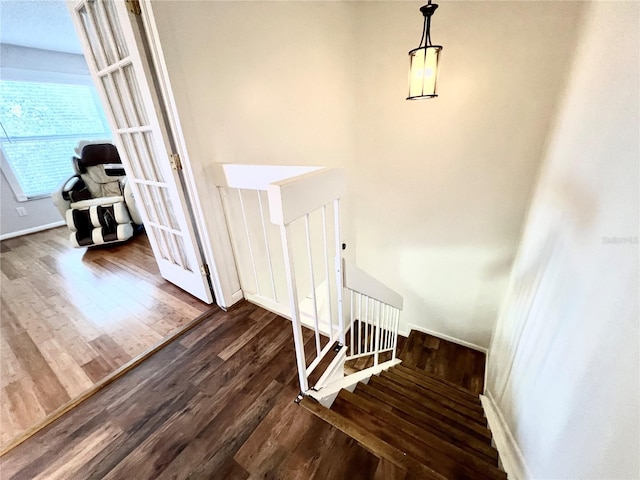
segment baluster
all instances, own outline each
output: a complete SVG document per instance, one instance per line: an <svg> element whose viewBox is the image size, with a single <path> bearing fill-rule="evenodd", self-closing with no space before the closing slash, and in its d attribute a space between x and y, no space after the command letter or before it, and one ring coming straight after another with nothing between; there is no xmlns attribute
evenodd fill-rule
<svg viewBox="0 0 640 480"><path fill-rule="evenodd" d="M307 248L307 253L310 277L312 301L313 305L314 319L315 339L317 354L318 357L321 352L321 347L319 330L318 313L316 293L316 287L315 283L313 263L310 232L309 221L309 213L304 216L305 222L305 228Z"/></svg>
<svg viewBox="0 0 640 480"><path fill-rule="evenodd" d="M377 311L378 309L378 314L376 315L375 338L375 347L374 362L374 366L378 365L379 358L380 344L380 325L381 307L381 303L377 302L378 306Z"/></svg>
<svg viewBox="0 0 640 480"><path fill-rule="evenodd" d="M354 326L354 319L355 321L354 314L355 307L354 300L354 291L350 289L350 309L351 315L350 326L350 339L351 347L350 354L351 356L355 355L354 344L355 331Z"/></svg>
<svg viewBox="0 0 640 480"><path fill-rule="evenodd" d="M329 259L326 222L326 205L323 205L321 210L322 216L323 238L325 273L325 280L327 288L327 303L329 310L330 336L330 342L333 342L334 338L334 324L333 311L331 299L331 291L330 276Z"/></svg>
<svg viewBox="0 0 640 480"><path fill-rule="evenodd" d="M251 261L252 269L256 286L257 295L261 296L261 291L258 279L251 239L249 231L247 219L246 215L246 211L243 200L242 191L238 189L239 200L243 219L249 252Z"/></svg>
<svg viewBox="0 0 640 480"><path fill-rule="evenodd" d="M283 224L280 228L285 268L290 302L291 316L299 380L301 391L305 392L309 389L306 371L306 362L304 346L298 301L293 258L293 253L290 248L288 234L288 226Z"/></svg>
<svg viewBox="0 0 640 480"><path fill-rule="evenodd" d="M399 320L399 310L395 309L394 314L394 324L393 322L394 327L393 329L394 333L393 338L393 352L392 359L395 360L396 358L397 336Z"/></svg>
<svg viewBox="0 0 640 480"><path fill-rule="evenodd" d="M358 309L358 328L359 332L358 339L358 354L362 354L364 349L362 333L363 331L362 308L362 294L358 293L359 302Z"/></svg>
<svg viewBox="0 0 640 480"><path fill-rule="evenodd" d="M265 220L264 216L264 212L263 205L261 197L261 190L256 191L257 194L259 205L261 222L263 231L264 241L267 257L272 290L273 298L274 302L278 303L274 276L272 262L271 254Z"/></svg>
<svg viewBox="0 0 640 480"><path fill-rule="evenodd" d="M334 226L335 248L336 256L335 260L336 264L336 281L337 311L340 336L340 341L343 345L345 342L345 331L343 305L343 265L341 253L340 222L340 199L335 199L333 203L334 209Z"/></svg>

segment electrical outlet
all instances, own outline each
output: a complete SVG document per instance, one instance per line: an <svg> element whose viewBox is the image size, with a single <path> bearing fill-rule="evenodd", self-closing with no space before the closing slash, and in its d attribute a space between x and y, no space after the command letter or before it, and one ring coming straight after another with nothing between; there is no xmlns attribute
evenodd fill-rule
<svg viewBox="0 0 640 480"><path fill-rule="evenodd" d="M16 207L16 210L19 216L23 217L28 215L26 209L23 207Z"/></svg>

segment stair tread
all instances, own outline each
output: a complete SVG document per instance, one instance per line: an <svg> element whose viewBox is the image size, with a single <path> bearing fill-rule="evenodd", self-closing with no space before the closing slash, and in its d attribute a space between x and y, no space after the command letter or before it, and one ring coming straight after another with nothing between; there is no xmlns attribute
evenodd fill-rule
<svg viewBox="0 0 640 480"><path fill-rule="evenodd" d="M425 380L417 377L405 371L391 367L385 372L386 374L401 378L419 387L438 395L449 399L472 410L482 412L482 405L479 397L475 398L470 398L459 393L458 391L438 382Z"/></svg>
<svg viewBox="0 0 640 480"><path fill-rule="evenodd" d="M391 388L394 388L411 396L417 401L424 404L429 405L437 404L443 408L463 416L469 420L474 422L482 426L486 427L486 419L481 411L471 410L451 401L445 397L432 395L432 392L427 393L423 388L409 382L387 374L383 371L378 377L371 377L378 380L392 383Z"/></svg>
<svg viewBox="0 0 640 480"><path fill-rule="evenodd" d="M478 420L486 424L486 420L484 416L484 412L480 404L470 402L457 396L452 395L448 392L444 392L432 389L428 386L424 386L416 383L402 374L391 371L381 372L380 377L389 378L395 382L418 391L423 395L453 409Z"/></svg>
<svg viewBox="0 0 640 480"><path fill-rule="evenodd" d="M429 373L424 370L414 367L402 363L402 364L397 365L397 368L404 370L417 376L426 378L428 380L436 381L441 383L449 387L458 391L464 395L468 395L475 399L479 399L474 393L458 384L450 381L440 376Z"/></svg>
<svg viewBox="0 0 640 480"><path fill-rule="evenodd" d="M390 396L360 382L353 393L361 395L380 403L382 409L386 405L387 410L398 416L438 435L465 450L480 457L497 466L498 454L486 439L480 439L470 433L442 421L421 410L416 409L403 399Z"/></svg>
<svg viewBox="0 0 640 480"><path fill-rule="evenodd" d="M507 477L498 468L457 447L449 444L431 433L423 431L403 419L394 419L399 422L395 425L393 415L377 407L376 404L343 389L338 396L332 407L332 411L340 413L379 438L412 456L431 468L449 477L475 479L482 475L483 478L500 480Z"/></svg>
<svg viewBox="0 0 640 480"><path fill-rule="evenodd" d="M457 385L443 382L441 378L434 375L427 374L423 371L400 364L388 370L390 371L407 376L409 378L413 379L414 382L420 385L431 388L431 387L439 389L439 391L446 392L481 406L480 397Z"/></svg>
<svg viewBox="0 0 640 480"><path fill-rule="evenodd" d="M469 418L454 411L436 402L426 400L419 395L395 383L383 378L372 376L367 385L389 395L393 396L402 395L407 402L419 409L427 411L436 418L447 423L449 423L464 431L471 433L481 439L490 442L492 437L488 428L473 421L469 421Z"/></svg>
<svg viewBox="0 0 640 480"><path fill-rule="evenodd" d="M385 459L404 470L411 472L419 478L423 478L427 480L447 480L447 478L401 451L380 439L371 435L364 429L356 423L340 414L321 405L315 400L305 397L299 404L352 438L353 438L373 453L378 456Z"/></svg>
<svg viewBox="0 0 640 480"><path fill-rule="evenodd" d="M468 446L462 444L455 439L448 438L446 433L428 428L424 428L422 424L411 419L404 418L396 413L381 406L381 402L373 397L369 397L362 391L356 391L352 393L346 391L338 395L351 401L388 424L399 429L416 440L427 444L453 458L466 458L467 462L474 464L479 462L495 467L498 465L497 456L490 458L472 449L470 452Z"/></svg>

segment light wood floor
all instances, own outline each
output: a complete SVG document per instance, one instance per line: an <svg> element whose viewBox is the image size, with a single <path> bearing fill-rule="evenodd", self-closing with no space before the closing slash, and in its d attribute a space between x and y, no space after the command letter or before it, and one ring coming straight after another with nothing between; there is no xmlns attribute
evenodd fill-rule
<svg viewBox="0 0 640 480"><path fill-rule="evenodd" d="M145 235L140 235L128 243L113 247L94 249L75 249L70 246L66 226L0 242L1 331L0 360L1 395L0 422L0 445L4 447L43 420L47 415L76 397L132 359L177 331L211 308L161 278Z"/></svg>

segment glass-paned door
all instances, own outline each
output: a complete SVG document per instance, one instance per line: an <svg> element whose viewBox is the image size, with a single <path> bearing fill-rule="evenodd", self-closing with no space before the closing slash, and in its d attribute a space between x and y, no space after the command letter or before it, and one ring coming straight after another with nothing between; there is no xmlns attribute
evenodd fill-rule
<svg viewBox="0 0 640 480"><path fill-rule="evenodd" d="M100 94L114 134L114 141L119 150L138 205L141 210L146 231L162 276L166 279L206 302L211 304L213 300L206 274L201 267L203 263L195 232L188 216L188 208L177 170L177 162L171 162L171 146L169 135L158 113L162 111L157 94L153 88L152 70L145 55L142 35L137 25L139 18L128 11L125 2L112 0L73 0L68 5L96 86Z"/></svg>

